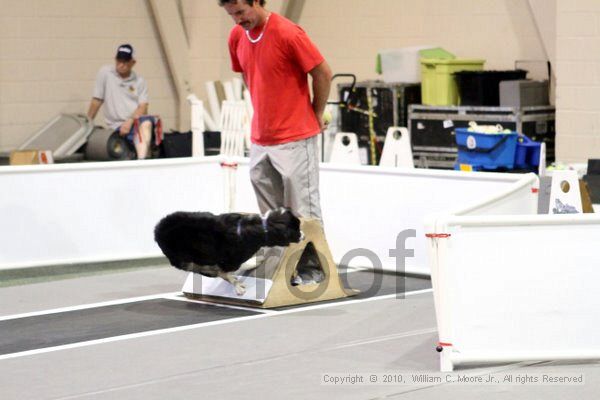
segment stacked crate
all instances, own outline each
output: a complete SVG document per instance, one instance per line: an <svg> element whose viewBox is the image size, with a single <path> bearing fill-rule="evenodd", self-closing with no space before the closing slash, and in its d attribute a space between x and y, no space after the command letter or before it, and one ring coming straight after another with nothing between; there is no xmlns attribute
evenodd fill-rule
<svg viewBox="0 0 600 400"><path fill-rule="evenodd" d="M524 134L534 141L546 143L546 163L552 163L555 158L555 110L554 106L514 107L482 107L460 106L436 106L410 105L409 110L409 127L414 160L417 167L430 168L453 169L457 160L457 148L454 134L457 127L468 127L469 121L474 121L481 125L491 125L500 124L504 128Z"/></svg>

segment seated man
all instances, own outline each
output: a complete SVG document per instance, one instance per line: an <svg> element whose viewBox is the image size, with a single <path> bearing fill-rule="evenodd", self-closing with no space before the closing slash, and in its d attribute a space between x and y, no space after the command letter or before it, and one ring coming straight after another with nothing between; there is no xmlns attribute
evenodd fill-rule
<svg viewBox="0 0 600 400"><path fill-rule="evenodd" d="M107 65L102 67L98 72L91 102L87 114L92 121L101 107L105 102L104 113L106 122L109 127L128 139L134 146L139 160L148 157L152 136L154 117L146 115L148 111L148 92L145 80L132 70L136 62L132 45L124 44L118 47L115 66Z"/></svg>

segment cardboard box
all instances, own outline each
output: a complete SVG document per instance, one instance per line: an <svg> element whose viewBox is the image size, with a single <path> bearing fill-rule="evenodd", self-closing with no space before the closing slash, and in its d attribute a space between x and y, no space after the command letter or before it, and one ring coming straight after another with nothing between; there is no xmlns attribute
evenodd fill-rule
<svg viewBox="0 0 600 400"><path fill-rule="evenodd" d="M584 180L580 179L579 182L580 192L582 203L582 209L584 213L594 213L590 192L587 184Z"/></svg>
<svg viewBox="0 0 600 400"><path fill-rule="evenodd" d="M45 150L17 150L11 152L9 160L10 165L29 165L46 164L50 164L54 163L51 151Z"/></svg>

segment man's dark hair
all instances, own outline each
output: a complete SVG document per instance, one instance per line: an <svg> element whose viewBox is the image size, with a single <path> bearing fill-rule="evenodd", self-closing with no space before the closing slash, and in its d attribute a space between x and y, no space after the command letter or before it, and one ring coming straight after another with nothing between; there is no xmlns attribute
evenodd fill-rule
<svg viewBox="0 0 600 400"><path fill-rule="evenodd" d="M237 3L238 0L218 0L219 6L223 6L228 3L232 3L233 4ZM259 0L259 2L260 6L264 7L266 2L265 0ZM254 2L254 0L245 0L248 5L252 6Z"/></svg>

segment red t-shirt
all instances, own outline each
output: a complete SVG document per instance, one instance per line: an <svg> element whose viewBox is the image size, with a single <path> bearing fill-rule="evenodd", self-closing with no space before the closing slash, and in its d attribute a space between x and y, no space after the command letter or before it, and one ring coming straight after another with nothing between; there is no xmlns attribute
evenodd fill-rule
<svg viewBox="0 0 600 400"><path fill-rule="evenodd" d="M275 13L271 13L261 40L254 44L249 41L243 28L237 24L231 31L229 39L229 47L233 71L243 73L245 81L249 88L254 109L251 138L252 142L262 145L274 145L304 139L318 134L320 129L311 104L307 73L325 60L301 27ZM257 27L250 32L250 36L256 40L264 27Z"/></svg>

